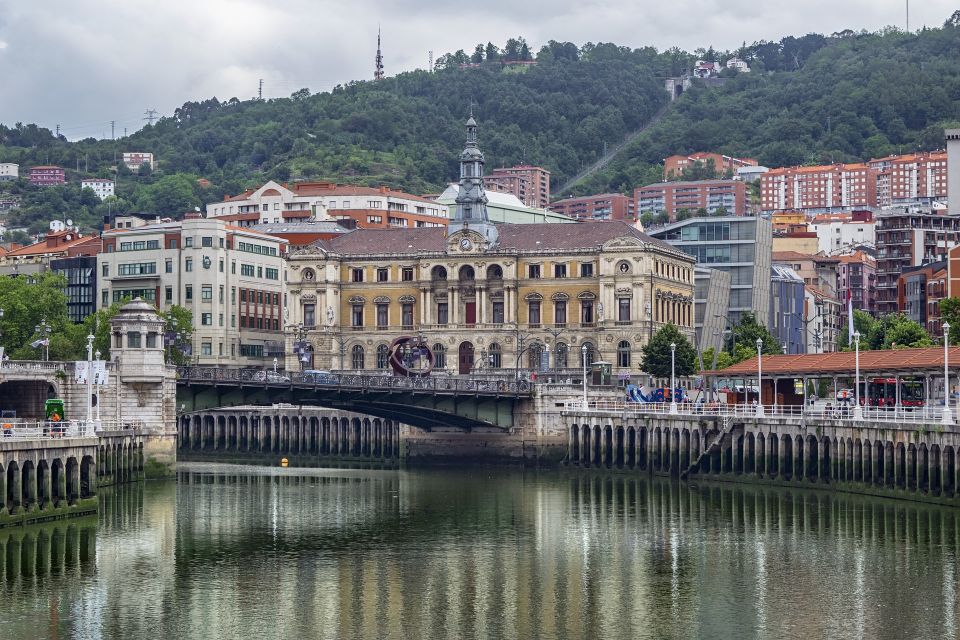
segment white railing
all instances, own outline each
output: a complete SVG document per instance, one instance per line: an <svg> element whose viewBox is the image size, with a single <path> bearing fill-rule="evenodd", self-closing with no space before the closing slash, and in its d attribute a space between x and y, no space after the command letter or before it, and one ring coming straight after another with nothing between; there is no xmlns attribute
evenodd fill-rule
<svg viewBox="0 0 960 640"><path fill-rule="evenodd" d="M943 407L861 407L858 416L853 406L837 406L763 405L761 413L756 405L748 404L706 403L681 402L674 406L670 403L636 403L619 400L589 400L585 411L582 398L565 402L565 412L594 414L639 415L722 416L748 418L788 418L797 421L836 420L850 422L859 422L922 425L942 425ZM952 426L960 428L955 421Z"/></svg>
<svg viewBox="0 0 960 640"><path fill-rule="evenodd" d="M5 360L0 362L0 370L21 371L53 371L64 370L67 363L58 361L23 361Z"/></svg>
<svg viewBox="0 0 960 640"><path fill-rule="evenodd" d="M0 421L0 442L11 440L36 440L55 439L86 438L96 437L95 424L77 421L57 422L4 420Z"/></svg>

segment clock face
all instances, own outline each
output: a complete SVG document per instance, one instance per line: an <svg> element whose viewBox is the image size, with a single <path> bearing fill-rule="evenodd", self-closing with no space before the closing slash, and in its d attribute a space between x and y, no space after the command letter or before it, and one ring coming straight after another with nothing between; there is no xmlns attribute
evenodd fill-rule
<svg viewBox="0 0 960 640"><path fill-rule="evenodd" d="M460 247L461 249L466 251L471 249L472 245L471 241L467 238L462 238L460 242Z"/></svg>

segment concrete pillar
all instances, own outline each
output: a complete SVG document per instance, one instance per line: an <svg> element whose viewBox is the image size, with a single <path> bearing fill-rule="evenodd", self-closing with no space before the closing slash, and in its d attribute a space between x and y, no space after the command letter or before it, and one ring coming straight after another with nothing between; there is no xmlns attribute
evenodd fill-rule
<svg viewBox="0 0 960 640"><path fill-rule="evenodd" d="M52 503L52 492L51 469L49 465L47 465L44 470L43 478L39 480L38 485L39 497L39 501L41 508L49 508ZM93 468L94 475L96 475L96 464Z"/></svg>

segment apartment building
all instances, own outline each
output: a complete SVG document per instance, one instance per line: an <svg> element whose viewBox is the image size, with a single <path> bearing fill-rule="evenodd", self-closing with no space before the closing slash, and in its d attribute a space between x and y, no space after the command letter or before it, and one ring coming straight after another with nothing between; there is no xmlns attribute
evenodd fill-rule
<svg viewBox="0 0 960 640"><path fill-rule="evenodd" d="M712 165L717 173L722 175L729 172L731 177L736 174L737 170L744 167L753 167L758 166L757 160L746 158L737 158L721 154L705 152L699 152L687 155L673 155L664 159L664 180L669 180L681 178L685 170L697 165L705 167Z"/></svg>
<svg viewBox="0 0 960 640"><path fill-rule="evenodd" d="M960 243L960 216L952 216L917 207L885 211L877 216L876 235L877 260L876 275L877 314L895 313L898 309L898 278L905 269L944 258L953 247Z"/></svg>
<svg viewBox="0 0 960 640"><path fill-rule="evenodd" d="M197 214L189 214L181 221L170 221L122 229L108 229L103 232L103 249L98 258L101 309L125 298L140 298L162 310L178 304L192 312L194 330L190 353L195 363L213 365L265 365L274 358L283 359L286 300L284 291L286 240L231 225L222 220L202 218Z"/></svg>
<svg viewBox="0 0 960 640"><path fill-rule="evenodd" d="M156 169L154 154L147 152L123 152L122 157L122 161L125 166L132 171L138 172L141 166L145 164L149 166L151 170Z"/></svg>
<svg viewBox="0 0 960 640"><path fill-rule="evenodd" d="M831 165L772 169L760 177L760 208L765 212L792 210L814 213L830 213L877 206L876 185L876 172L865 164L837 164Z"/></svg>
<svg viewBox="0 0 960 640"><path fill-rule="evenodd" d="M30 168L29 177L29 182L34 185L41 186L46 186L61 185L65 183L65 170L59 166L46 165L42 166L35 166Z"/></svg>
<svg viewBox="0 0 960 640"><path fill-rule="evenodd" d="M773 251L772 256L772 262L776 264L783 264L793 269L806 285L812 286L831 296L835 296L837 289L837 269L840 262L839 258L791 251Z"/></svg>
<svg viewBox="0 0 960 640"><path fill-rule="evenodd" d="M862 246L874 247L876 243L876 224L872 211L866 210L858 210L850 213L830 214L817 215L808 226L816 235L818 243L818 251L827 254L837 254Z"/></svg>
<svg viewBox="0 0 960 640"><path fill-rule="evenodd" d="M847 300L851 300L853 309L864 311L872 315L876 314L876 278L877 260L863 251L856 251L850 254L838 256L837 275L837 297L842 303L841 320L844 325L847 321L848 306Z"/></svg>
<svg viewBox="0 0 960 640"><path fill-rule="evenodd" d="M939 305L940 300L947 295L947 259L915 266L907 267L897 278L898 310L904 313L908 318L921 324L931 336L941 336L942 332Z"/></svg>
<svg viewBox="0 0 960 640"><path fill-rule="evenodd" d="M208 218L221 218L239 226L248 226L310 220L353 220L359 228L407 228L444 226L448 223L446 207L434 201L384 187L368 187L319 182L278 183L271 181L257 188L206 206Z"/></svg>
<svg viewBox="0 0 960 640"><path fill-rule="evenodd" d="M109 196L114 196L114 181L109 179L101 178L89 178L81 180L81 189L88 188L94 191L95 194L102 200Z"/></svg>
<svg viewBox="0 0 960 640"><path fill-rule="evenodd" d="M5 162L0 164L0 182L5 181L13 181L19 179L19 164Z"/></svg>
<svg viewBox="0 0 960 640"><path fill-rule="evenodd" d="M529 165L518 165L513 167L495 169L484 177L484 189L488 191L513 194L528 207L543 208L548 208L550 204L550 171L542 167Z"/></svg>
<svg viewBox="0 0 960 640"><path fill-rule="evenodd" d="M946 199L947 195L947 151L902 155L895 155L869 161L868 166L876 173L877 187L877 204L881 207L916 204L923 205L932 205L934 201Z"/></svg>
<svg viewBox="0 0 960 640"><path fill-rule="evenodd" d="M671 221L676 220L676 215L680 210L685 210L695 215L701 208L711 215L722 209L727 215L741 216L746 214L746 187L743 182L731 180L706 180L683 182L667 182L648 185L635 190L634 198L638 217L644 214L656 215L666 213Z"/></svg>
<svg viewBox="0 0 960 640"><path fill-rule="evenodd" d="M557 201L550 205L550 210L580 220L624 220L631 221L636 219L635 207L633 198L619 193L609 193L589 196L565 198Z"/></svg>

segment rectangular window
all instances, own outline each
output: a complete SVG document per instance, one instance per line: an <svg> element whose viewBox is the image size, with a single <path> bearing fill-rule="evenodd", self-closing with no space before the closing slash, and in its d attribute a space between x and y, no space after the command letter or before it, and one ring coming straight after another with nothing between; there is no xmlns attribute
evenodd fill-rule
<svg viewBox="0 0 960 640"><path fill-rule="evenodd" d="M278 269L274 268L267 267L265 273L266 279L273 280L279 280L279 273Z"/></svg>
<svg viewBox="0 0 960 640"><path fill-rule="evenodd" d="M173 302L173 287L169 286L165 288L165 300L168 304Z"/></svg>
<svg viewBox="0 0 960 640"><path fill-rule="evenodd" d="M192 285L186 285L185 288L185 300L188 301L192 301L193 299L193 290Z"/></svg>
<svg viewBox="0 0 960 640"><path fill-rule="evenodd" d="M387 268L377 268L377 282L388 282L388 273L389 273Z"/></svg>
<svg viewBox="0 0 960 640"><path fill-rule="evenodd" d="M279 306L280 302L279 301L279 293L274 293L273 296L273 303L275 306ZM269 293L268 295L268 304L269 302Z"/></svg>
<svg viewBox="0 0 960 640"><path fill-rule="evenodd" d="M588 278L593 277L594 271L593 267L593 263L581 263L580 268L580 277L584 278Z"/></svg>
<svg viewBox="0 0 960 640"><path fill-rule="evenodd" d="M138 332L134 332L132 331L127 333L127 348L141 348L141 334Z"/></svg>
<svg viewBox="0 0 960 640"><path fill-rule="evenodd" d="M166 259L165 264L165 273L173 273L173 260L171 259Z"/></svg>
<svg viewBox="0 0 960 640"><path fill-rule="evenodd" d="M201 246L205 248L208 247L212 247L213 245L213 238L208 236L205 236L201 238Z"/></svg>
<svg viewBox="0 0 960 640"><path fill-rule="evenodd" d="M401 323L404 328L412 328L414 321L414 305L411 303L404 303L402 306L402 316Z"/></svg>
<svg viewBox="0 0 960 640"><path fill-rule="evenodd" d="M150 349L157 347L157 333L153 332L149 332L147 335L146 344L146 348Z"/></svg>
<svg viewBox="0 0 960 640"><path fill-rule="evenodd" d="M224 325L224 314L220 313L218 317L218 326L223 327Z"/></svg>
<svg viewBox="0 0 960 640"><path fill-rule="evenodd" d="M363 305L357 304L352 305L351 320L351 327L363 327Z"/></svg>
<svg viewBox="0 0 960 640"><path fill-rule="evenodd" d="M177 249L178 247L178 240L176 239L170 239L168 243L168 248L171 249Z"/></svg>
<svg viewBox="0 0 960 640"><path fill-rule="evenodd" d="M528 265L528 278L533 279L539 279L541 276L541 269L540 265Z"/></svg>
<svg viewBox="0 0 960 640"><path fill-rule="evenodd" d="M585 300L581 302L581 323L585 325L592 325L594 321L594 305L593 301Z"/></svg>
<svg viewBox="0 0 960 640"><path fill-rule="evenodd" d="M363 268L355 268L351 270L351 282L363 282Z"/></svg>
<svg viewBox="0 0 960 640"><path fill-rule="evenodd" d="M247 357L262 358L264 355L264 345L260 345L246 344L248 345L241 344L240 349L240 356Z"/></svg>
<svg viewBox="0 0 960 640"><path fill-rule="evenodd" d="M150 275L156 273L156 263L151 262L149 263L134 263L120 264L118 267L118 275L123 276Z"/></svg>
<svg viewBox="0 0 960 640"><path fill-rule="evenodd" d="M567 268L566 264L554 264L554 278L566 278L567 272Z"/></svg>
<svg viewBox="0 0 960 640"><path fill-rule="evenodd" d="M240 298L241 302L247 302L248 297L247 296L247 289L241 289L240 292Z"/></svg>
<svg viewBox="0 0 960 640"><path fill-rule="evenodd" d="M224 273L225 269L225 263L223 259L219 259L219 271L220 273Z"/></svg>
<svg viewBox="0 0 960 640"><path fill-rule="evenodd" d="M413 268L406 267L402 269L402 281L406 282L413 281L414 277L414 272Z"/></svg>
<svg viewBox="0 0 960 640"><path fill-rule="evenodd" d="M263 267L261 266L257 266L257 277L259 278L263 278Z"/></svg>
<svg viewBox="0 0 960 640"><path fill-rule="evenodd" d="M231 296L230 301L233 305L236 301L236 287L231 287Z"/></svg>
<svg viewBox="0 0 960 640"><path fill-rule="evenodd" d="M201 313L201 324L204 326L212 326L212 313Z"/></svg>
<svg viewBox="0 0 960 640"><path fill-rule="evenodd" d="M236 326L236 316L235 314L231 314L231 322L230 324L231 328L235 328Z"/></svg>
<svg viewBox="0 0 960 640"><path fill-rule="evenodd" d="M102 266L102 276L104 277L108 277L109 275L109 264L107 263L103 263Z"/></svg>
<svg viewBox="0 0 960 640"><path fill-rule="evenodd" d="M504 324L504 301L492 301L492 322L495 324Z"/></svg>
<svg viewBox="0 0 960 640"><path fill-rule="evenodd" d="M191 258L187 258L185 261L185 271L188 272L192 272L193 268L193 262Z"/></svg>
<svg viewBox="0 0 960 640"><path fill-rule="evenodd" d="M389 313L387 304L376 304L376 326L379 328L386 328L388 325L388 317Z"/></svg>
<svg viewBox="0 0 960 640"><path fill-rule="evenodd" d="M442 325L448 324L448 303L444 302L437 303L437 324Z"/></svg>
<svg viewBox="0 0 960 640"><path fill-rule="evenodd" d="M237 262L233 261L231 263L231 274L236 274L236 263Z"/></svg>
<svg viewBox="0 0 960 640"><path fill-rule="evenodd" d="M303 304L303 323L305 327L315 327L315 304Z"/></svg>
<svg viewBox="0 0 960 640"><path fill-rule="evenodd" d="M212 285L202 285L201 292L201 300L204 302L212 302Z"/></svg>
<svg viewBox="0 0 960 640"><path fill-rule="evenodd" d="M566 301L555 301L554 305L555 311L555 316L554 321L557 326L565 326L567 317L567 305Z"/></svg>
<svg viewBox="0 0 960 640"><path fill-rule="evenodd" d="M188 237L184 238L184 246L185 248L189 248L193 246L193 238L191 237Z"/></svg>
<svg viewBox="0 0 960 640"><path fill-rule="evenodd" d="M205 342L201 344L201 355L206 356L212 356L212 342Z"/></svg>
<svg viewBox="0 0 960 640"><path fill-rule="evenodd" d="M540 313L541 309L540 302L536 301L528 303L528 322L531 327L539 327L541 322Z"/></svg>
<svg viewBox="0 0 960 640"><path fill-rule="evenodd" d="M109 294L108 290L102 290L102 306L105 307L109 305Z"/></svg>
<svg viewBox="0 0 960 640"><path fill-rule="evenodd" d="M248 277L253 277L255 273L254 265L249 264L241 264L241 275Z"/></svg>
<svg viewBox="0 0 960 640"><path fill-rule="evenodd" d="M224 285L220 285L219 288L219 302L222 303L224 302L224 297L225 289Z"/></svg>
<svg viewBox="0 0 960 640"><path fill-rule="evenodd" d="M617 318L618 322L627 323L631 321L631 298L618 298L618 314Z"/></svg>

